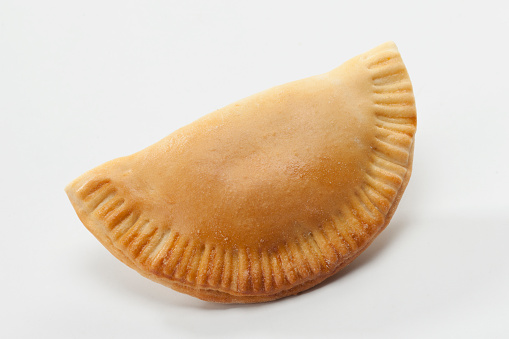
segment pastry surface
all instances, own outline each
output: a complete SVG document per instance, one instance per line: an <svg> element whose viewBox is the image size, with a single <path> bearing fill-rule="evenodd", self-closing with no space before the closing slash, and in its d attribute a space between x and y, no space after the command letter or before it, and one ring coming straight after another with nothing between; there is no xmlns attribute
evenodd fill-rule
<svg viewBox="0 0 509 339"><path fill-rule="evenodd" d="M275 87L241 100L205 116L138 153L110 161L80 176L67 187L66 191L81 221L111 253L144 276L182 292L210 301L243 303L268 301L295 294L313 286L340 270L360 254L387 225L395 210L410 177L416 121L416 112L411 83L396 46L392 43L386 43L349 61L327 73Z"/></svg>

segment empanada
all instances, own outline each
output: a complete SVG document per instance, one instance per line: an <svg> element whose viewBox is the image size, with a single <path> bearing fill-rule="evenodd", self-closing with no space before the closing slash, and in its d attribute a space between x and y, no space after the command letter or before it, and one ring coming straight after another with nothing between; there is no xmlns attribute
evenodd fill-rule
<svg viewBox="0 0 509 339"><path fill-rule="evenodd" d="M81 221L113 255L146 277L177 290L205 300L226 303L247 303L268 301L299 293L319 283L344 267L360 254L389 223L410 177L416 121L416 112L411 83L405 67L394 43L385 43L327 73L275 87L241 100L205 116L138 153L110 161L80 176L67 187L66 191Z"/></svg>

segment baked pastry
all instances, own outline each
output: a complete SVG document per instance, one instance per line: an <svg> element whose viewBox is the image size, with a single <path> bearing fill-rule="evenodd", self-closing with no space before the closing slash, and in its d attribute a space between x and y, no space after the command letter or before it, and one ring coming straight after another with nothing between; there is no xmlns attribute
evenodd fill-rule
<svg viewBox="0 0 509 339"><path fill-rule="evenodd" d="M66 191L81 221L113 255L146 277L177 290L204 300L227 303L248 303L268 301L299 293L319 283L344 267L360 254L389 223L410 177L416 121L416 112L410 79L394 42L385 44L356 57L327 73L275 87L241 100L205 116L138 153L110 161L80 176L67 187Z"/></svg>

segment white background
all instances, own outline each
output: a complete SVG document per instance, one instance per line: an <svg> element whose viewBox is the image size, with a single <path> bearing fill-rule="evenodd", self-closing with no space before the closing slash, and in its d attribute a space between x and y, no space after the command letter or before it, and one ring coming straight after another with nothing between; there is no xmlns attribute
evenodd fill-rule
<svg viewBox="0 0 509 339"><path fill-rule="evenodd" d="M508 49L507 3L490 1L309 1L200 2L192 1L4 1L0 1L0 143L1 147L0 310L0 337L5 338L306 338L509 338L509 222ZM236 100L272 86L327 71L389 39L397 43L413 82L418 112L418 123L413 176L392 223L353 264L318 287L302 295L267 304L232 306L208 303L173 291L144 278L112 257L79 222L62 188L80 174L108 160L140 150L199 117Z"/></svg>

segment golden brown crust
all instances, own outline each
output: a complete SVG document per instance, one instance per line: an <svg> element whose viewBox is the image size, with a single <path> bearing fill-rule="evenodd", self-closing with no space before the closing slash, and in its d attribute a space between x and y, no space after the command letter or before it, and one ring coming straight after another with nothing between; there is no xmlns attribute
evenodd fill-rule
<svg viewBox="0 0 509 339"><path fill-rule="evenodd" d="M328 73L276 87L231 104L173 133L159 142L136 154L111 161L88 172L70 184L66 190L82 222L117 258L150 279L205 300L238 303L267 301L298 293L315 285L335 273L360 254L387 225L395 210L410 177L416 116L411 84L404 65L394 44L387 43L357 57Z"/></svg>

